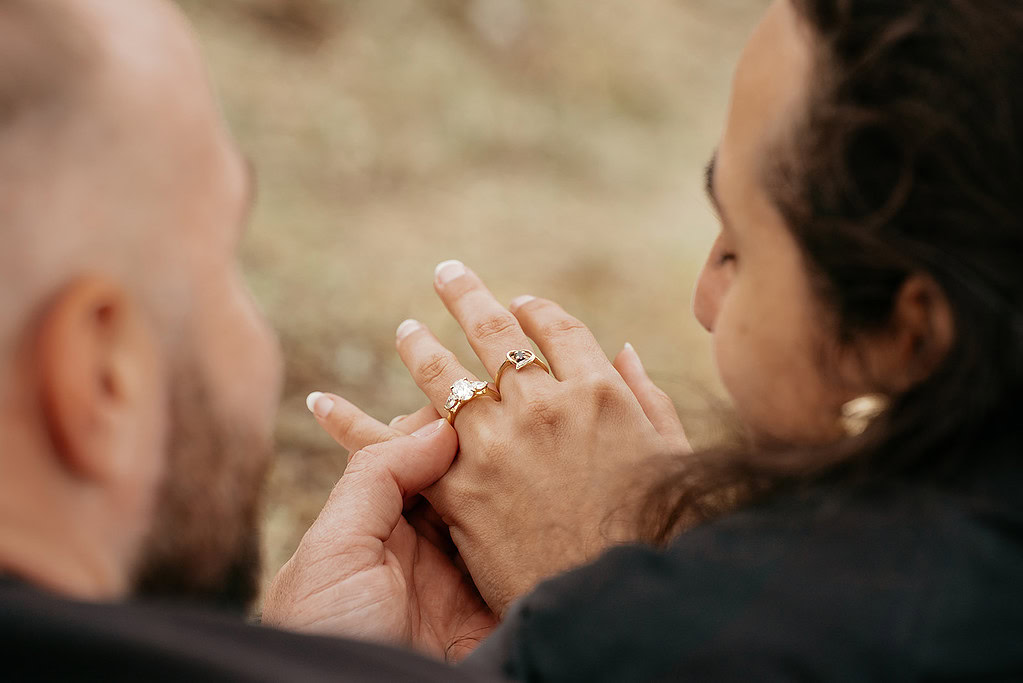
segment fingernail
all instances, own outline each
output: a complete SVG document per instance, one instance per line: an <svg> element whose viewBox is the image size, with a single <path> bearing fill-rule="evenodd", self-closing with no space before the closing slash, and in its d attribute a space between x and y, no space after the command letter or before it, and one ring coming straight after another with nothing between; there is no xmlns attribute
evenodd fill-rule
<svg viewBox="0 0 1023 683"><path fill-rule="evenodd" d="M334 400L321 392L313 392L307 397L306 404L308 409L318 418L323 419L330 415L334 407Z"/></svg>
<svg viewBox="0 0 1023 683"><path fill-rule="evenodd" d="M390 421L388 427L392 427L397 423L407 417L409 416L405 415L398 415Z"/></svg>
<svg viewBox="0 0 1023 683"><path fill-rule="evenodd" d="M462 262L455 260L441 262L435 269L435 278L439 284L446 284L460 277L466 273L466 268Z"/></svg>
<svg viewBox="0 0 1023 683"><path fill-rule="evenodd" d="M401 323L397 329L396 336L398 340L402 340L417 330L422 326L421 323L414 319L410 319Z"/></svg>
<svg viewBox="0 0 1023 683"><path fill-rule="evenodd" d="M647 371L643 362L638 353L632 344L627 342L625 345L625 349L633 355L637 363L642 371L647 375Z"/></svg>
<svg viewBox="0 0 1023 683"><path fill-rule="evenodd" d="M536 297L529 295L524 295L518 297L511 301L510 306L510 310L514 311L531 301L535 300Z"/></svg>
<svg viewBox="0 0 1023 683"><path fill-rule="evenodd" d="M433 434L442 428L446 420L443 418L421 428L411 435L415 437L422 438Z"/></svg>

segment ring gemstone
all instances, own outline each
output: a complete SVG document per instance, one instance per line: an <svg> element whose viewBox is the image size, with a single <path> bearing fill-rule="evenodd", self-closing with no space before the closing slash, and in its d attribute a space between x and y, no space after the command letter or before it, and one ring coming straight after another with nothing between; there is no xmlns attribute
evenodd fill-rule
<svg viewBox="0 0 1023 683"><path fill-rule="evenodd" d="M516 350L508 353L508 360L514 364L516 370L520 370L531 363L535 360L535 355L532 351L526 350Z"/></svg>
<svg viewBox="0 0 1023 683"><path fill-rule="evenodd" d="M471 400L482 392L485 392L488 386L486 382L478 381L474 381L467 378L463 378L455 382L451 387L451 392L444 406L446 410L453 410L459 403L463 403Z"/></svg>
<svg viewBox="0 0 1023 683"><path fill-rule="evenodd" d="M467 379L461 379L454 383L451 388L451 395L456 399L462 401L470 400L473 396L475 390L472 383Z"/></svg>

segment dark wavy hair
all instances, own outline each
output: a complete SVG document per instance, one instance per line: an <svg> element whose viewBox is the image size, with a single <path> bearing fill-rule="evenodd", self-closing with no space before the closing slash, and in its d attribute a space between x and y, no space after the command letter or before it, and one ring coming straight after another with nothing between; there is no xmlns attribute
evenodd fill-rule
<svg viewBox="0 0 1023 683"><path fill-rule="evenodd" d="M681 529L779 491L827 480L848 484L907 477L950 483L970 477L998 451L980 446L996 435L1020 433L1014 411L1023 390L1023 137L1023 3L1019 0L790 0L811 34L815 53L811 85L804 109L764 170L764 181L799 246L840 344L852 344L889 325L898 293L911 274L926 274L942 289L954 318L955 340L937 369L911 389L894 397L890 407L863 435L824 448L771 450L744 448L703 453L674 461L672 473L654 488L648 501L646 537L664 543Z"/></svg>

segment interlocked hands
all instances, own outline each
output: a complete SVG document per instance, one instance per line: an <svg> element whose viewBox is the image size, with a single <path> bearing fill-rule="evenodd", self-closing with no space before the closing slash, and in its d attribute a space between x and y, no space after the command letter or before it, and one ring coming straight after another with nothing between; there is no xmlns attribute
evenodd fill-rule
<svg viewBox="0 0 1023 683"><path fill-rule="evenodd" d="M535 363L504 373L500 402L480 397L461 407L453 430L443 422L428 436L400 438L401 428L416 428L442 414L453 382L471 375L422 323L407 320L397 331L397 351L431 405L386 427L336 395L315 395L312 406L322 426L354 455L329 504L275 584L268 602L274 623L416 645L428 651L447 648L486 634L509 604L547 577L591 560L614 542L632 540L631 508L637 494L635 472L653 456L688 451L687 439L671 400L648 378L635 351L629 346L610 362L587 327L550 301L523 296L506 309L474 273L456 261L439 266L434 286L490 375L496 376L509 351L537 347L550 365L550 375ZM401 512L417 493L429 501L429 524ZM424 644L424 630L442 635ZM429 565L430 581L417 581Z"/></svg>

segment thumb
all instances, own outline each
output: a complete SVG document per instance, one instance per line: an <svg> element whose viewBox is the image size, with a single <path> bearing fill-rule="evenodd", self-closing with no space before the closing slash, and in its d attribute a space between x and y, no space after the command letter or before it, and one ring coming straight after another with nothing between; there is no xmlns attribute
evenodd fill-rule
<svg viewBox="0 0 1023 683"><path fill-rule="evenodd" d="M401 517L405 500L435 483L447 472L458 450L458 435L446 420L438 420L422 428L410 436L397 438L369 446L355 453L351 458L344 474L334 489L321 515L329 520L328 526L349 537L375 538L383 542L387 540Z"/></svg>

